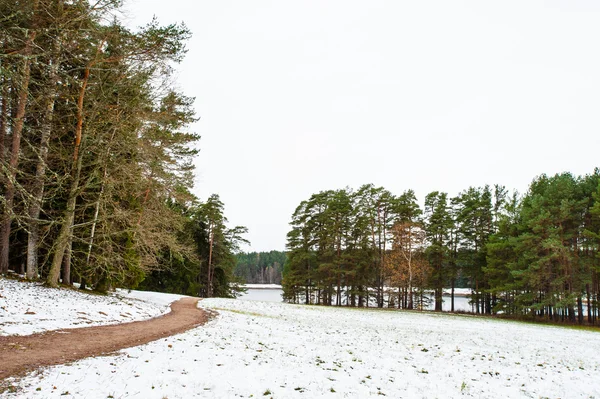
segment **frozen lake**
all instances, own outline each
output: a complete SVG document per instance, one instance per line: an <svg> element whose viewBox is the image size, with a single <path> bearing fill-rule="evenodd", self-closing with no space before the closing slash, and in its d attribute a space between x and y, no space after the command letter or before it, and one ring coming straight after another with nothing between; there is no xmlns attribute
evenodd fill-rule
<svg viewBox="0 0 600 399"><path fill-rule="evenodd" d="M282 297L283 289L261 289L251 288L247 290L247 293L239 297L239 299L244 300L255 301L278 302L283 302Z"/></svg>
<svg viewBox="0 0 600 399"><path fill-rule="evenodd" d="M255 301L276 302L280 303L283 302L282 297L283 289L268 288L270 289L258 288L249 288L246 293L238 298L242 300ZM462 296L455 296L455 311L472 312L473 308L469 303L469 299ZM452 297L444 295L443 310L446 311L450 311L451 305L450 301ZM434 310L434 304L432 303L427 310Z"/></svg>

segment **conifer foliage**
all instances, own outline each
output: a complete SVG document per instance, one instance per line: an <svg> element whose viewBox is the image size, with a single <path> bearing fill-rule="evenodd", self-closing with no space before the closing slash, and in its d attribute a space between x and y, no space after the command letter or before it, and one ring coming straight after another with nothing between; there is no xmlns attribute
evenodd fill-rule
<svg viewBox="0 0 600 399"><path fill-rule="evenodd" d="M474 312L484 314L499 314L545 320L596 324L599 315L600 231L600 169L591 174L575 178L570 172L552 176L542 175L534 179L525 195L509 194L504 186L471 187L450 199L446 193L435 191L428 194L421 209L412 190L396 197L384 189L366 185L359 188L320 192L300 204L292 216L292 229L288 234L288 260L284 269L284 297L290 302L345 306L396 307L406 309L424 309L432 300L435 311L442 311L444 300L450 302L450 310L454 311L454 289L459 286L471 289L470 299ZM449 289L449 297L444 298L444 288Z"/></svg>
<svg viewBox="0 0 600 399"><path fill-rule="evenodd" d="M193 100L174 89L171 67L183 58L190 31L182 24L162 26L155 20L136 30L125 27L118 19L121 0L82 1L76 0L0 1L0 190L2 194L0 208L0 275L12 270L33 278L43 278L49 286L76 281L102 291L114 285L136 286L150 271L172 267L183 259L201 264L200 251L189 226L208 205L199 203L190 193L193 177L192 157L197 154L198 135L188 131L188 126L197 119L192 108ZM207 281L196 280L208 295L216 294L210 280L218 277L214 262L208 262ZM210 247L214 247L217 231L209 224Z"/></svg>
<svg viewBox="0 0 600 399"><path fill-rule="evenodd" d="M246 284L281 284L283 266L286 260L286 253L282 251L277 251L273 250L268 252L259 252L241 253L237 254L237 263L234 272L236 276L242 279Z"/></svg>

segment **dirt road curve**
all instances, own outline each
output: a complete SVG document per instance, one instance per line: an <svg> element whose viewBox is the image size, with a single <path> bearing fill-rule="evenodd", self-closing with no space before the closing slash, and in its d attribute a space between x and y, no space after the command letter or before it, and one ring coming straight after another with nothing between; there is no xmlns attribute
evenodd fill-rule
<svg viewBox="0 0 600 399"><path fill-rule="evenodd" d="M171 304L171 312L163 316L148 320L115 325L62 330L42 333L26 336L14 336L0 337L0 380L10 376L16 376L40 367L66 363L88 357L105 354L125 348L141 345L151 341L183 332L206 322L209 315L204 311L197 308L198 298L184 298Z"/></svg>

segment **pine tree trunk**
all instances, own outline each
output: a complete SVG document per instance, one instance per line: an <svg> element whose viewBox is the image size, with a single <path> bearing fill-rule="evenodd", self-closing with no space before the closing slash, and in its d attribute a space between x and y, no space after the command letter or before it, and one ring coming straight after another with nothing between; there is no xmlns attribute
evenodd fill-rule
<svg viewBox="0 0 600 399"><path fill-rule="evenodd" d="M408 283L408 309L412 310L414 306L413 301L413 287L412 282L413 278L412 267L410 260L408 262L409 279Z"/></svg>
<svg viewBox="0 0 600 399"><path fill-rule="evenodd" d="M0 165L5 165L6 153L6 137L8 117L8 97L9 93L7 81L5 77L2 82L2 102L0 110ZM8 270L8 266L6 266L6 271L0 261L0 274L6 273ZM0 242L3 248L8 245L8 241L6 244L0 235ZM6 184L2 178L3 194L4 194ZM1 214L4 219L4 208ZM4 264L8 265L8 259ZM5 252L1 249L0 247L0 252ZM1 253L0 256L4 256ZM0 233L3 231L3 228Z"/></svg>
<svg viewBox="0 0 600 399"><path fill-rule="evenodd" d="M67 203L64 220L56 242L54 255L48 277L46 281L47 285L53 287L57 287L61 267L65 253L69 244L73 225L82 164L82 157L79 156L80 147L83 139L83 106L85 93L89 79L91 66L89 64L85 71L83 80L78 99L77 120L77 125L75 135L75 140L72 171L72 180Z"/></svg>
<svg viewBox="0 0 600 399"><path fill-rule="evenodd" d="M65 252L69 246L74 218L80 173L81 166L81 162L77 162L79 166L76 170L69 194L65 216L59 235L56 241L55 250L50 270L46 282L50 287L57 287Z"/></svg>
<svg viewBox="0 0 600 399"><path fill-rule="evenodd" d="M589 283L587 284L586 285L586 289L587 309L587 314L588 324L593 324L592 311L592 307L590 291L590 287Z"/></svg>
<svg viewBox="0 0 600 399"><path fill-rule="evenodd" d="M61 42L58 38L55 43L55 58L50 68L49 81L49 89L47 101L40 133L41 134L38 161L36 167L36 173L32 185L32 203L29 210L30 222L29 220L28 238L26 275L29 280L38 277L38 258L39 236L39 220L44 194L44 179L46 171L50 137L53 121L55 103L57 91L59 61L58 61Z"/></svg>
<svg viewBox="0 0 600 399"><path fill-rule="evenodd" d="M341 277L338 276L337 285L336 302L336 306L341 306L342 302L341 287Z"/></svg>
<svg viewBox="0 0 600 399"><path fill-rule="evenodd" d="M475 279L475 290L474 292L475 300L476 314L480 314L480 307L479 288L479 284L478 279Z"/></svg>
<svg viewBox="0 0 600 399"><path fill-rule="evenodd" d="M96 202L95 206L93 222L91 229L90 235L90 239L88 245L88 252L86 258L86 265L89 265L95 236L95 232L99 215L100 201L102 197L104 189L104 181L103 181L100 192L98 201ZM106 178L106 169L103 176Z"/></svg>
<svg viewBox="0 0 600 399"><path fill-rule="evenodd" d="M36 35L36 31L32 30L27 39L23 53L23 68L21 84L18 93L17 113L16 112L14 129L12 131L12 137L11 154L7 176L5 196L5 205L2 223L2 232L0 238L0 274L8 272L9 264L9 255L10 237L13 209L13 205L16 188L15 183L20 150L21 135L23 130L25 114L29 88L30 76L30 60L32 53L32 48ZM37 1L34 2L34 13L37 7Z"/></svg>
<svg viewBox="0 0 600 399"><path fill-rule="evenodd" d="M358 296L358 307L361 308L364 306L364 298L362 294L362 288Z"/></svg>
<svg viewBox="0 0 600 399"><path fill-rule="evenodd" d="M571 323L575 323L575 311L574 306L570 305L568 307L568 318Z"/></svg>
<svg viewBox="0 0 600 399"><path fill-rule="evenodd" d="M9 93L8 88L8 84L5 77L2 82L2 92L1 94L2 98L2 102L0 106L0 163L3 165L6 157L6 138L8 111L8 97Z"/></svg>
<svg viewBox="0 0 600 399"><path fill-rule="evenodd" d="M305 304L310 304L310 298L309 291L310 279L307 283L305 293Z"/></svg>
<svg viewBox="0 0 600 399"><path fill-rule="evenodd" d="M93 221L90 234L90 238L88 246L88 252L86 258L86 265L89 265L94 241L96 228L98 221L100 206L103 196L105 189L105 185L108 174L108 161L113 141L116 134L117 129L115 128L112 133L111 138L107 146L107 150L102 180L101 187L95 207ZM145 197L145 200L147 200L149 193L149 188ZM117 119L117 123L120 121Z"/></svg>
<svg viewBox="0 0 600 399"><path fill-rule="evenodd" d="M452 278L451 283L451 312L454 313L455 311L455 280L456 279Z"/></svg>
<svg viewBox="0 0 600 399"><path fill-rule="evenodd" d="M71 270L72 248L72 235L70 235L65 253L61 275L63 285L72 286L71 277Z"/></svg>
<svg viewBox="0 0 600 399"><path fill-rule="evenodd" d="M212 255L213 247L214 233L212 230L212 226L210 227L211 233L210 231L209 249L208 270L208 278L207 297L212 297L213 291L212 281L213 277L212 264Z"/></svg>
<svg viewBox="0 0 600 399"><path fill-rule="evenodd" d="M435 311L437 312L441 312L442 310L442 306L443 298L442 296L443 292L442 288L439 288L439 287L434 290L435 300Z"/></svg>

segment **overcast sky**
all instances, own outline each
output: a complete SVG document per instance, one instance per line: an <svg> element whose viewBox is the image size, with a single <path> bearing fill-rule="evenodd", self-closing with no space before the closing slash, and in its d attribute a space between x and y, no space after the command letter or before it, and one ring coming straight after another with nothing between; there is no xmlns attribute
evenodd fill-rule
<svg viewBox="0 0 600 399"><path fill-rule="evenodd" d="M591 173L600 163L600 1L519 1L282 0L129 0L126 11L131 24L140 26L156 15L161 23L184 22L194 32L186 59L178 68L179 89L196 98L196 111L201 120L192 128L202 136L197 163L196 194L204 200L212 193L219 193L231 224L248 226L252 250L283 250L291 216L298 203L318 191L372 183L398 194L413 188L421 201L429 191L439 190L454 195L471 186L500 184L524 192L534 176L569 171L578 174Z"/></svg>

